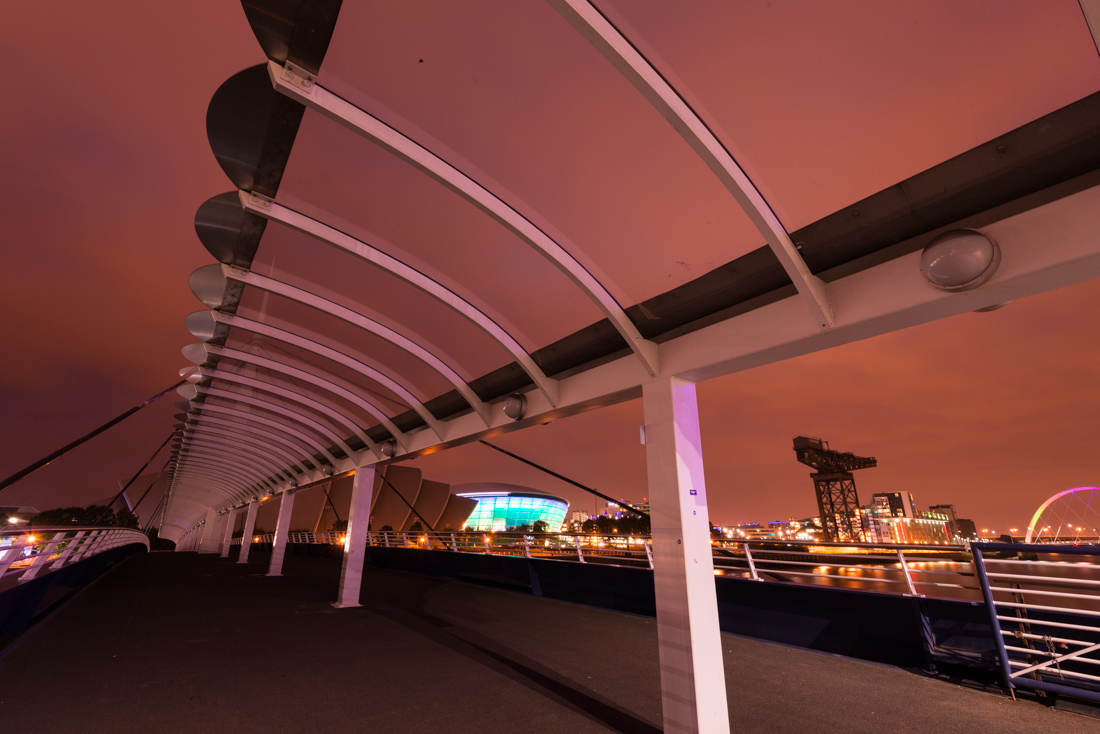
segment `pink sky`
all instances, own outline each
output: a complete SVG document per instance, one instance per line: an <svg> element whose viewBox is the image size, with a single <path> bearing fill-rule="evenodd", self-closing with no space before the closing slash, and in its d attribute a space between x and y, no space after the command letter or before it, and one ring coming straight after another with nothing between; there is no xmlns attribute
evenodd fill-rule
<svg viewBox="0 0 1100 734"><path fill-rule="evenodd" d="M194 212L204 200L231 187L208 149L204 118L210 96L230 74L264 60L237 4L209 1L179 4L130 1L103 7L85 3L6 3L0 6L0 61L11 70L0 112L0 131L6 143L0 175L3 334L8 356L0 366L0 475L5 476L167 386L185 363L178 349L191 341L182 318L201 307L186 287L189 272L212 261L192 232ZM1100 463L1092 441L1098 400L1096 325L1100 284L1090 283L1018 302L994 313L967 315L705 383L698 389L712 520L724 523L806 516L815 512L809 469L796 463L789 439L800 433L822 436L836 448L877 456L881 465L856 477L864 502L875 491L911 490L920 506L949 502L984 528L1023 527L1042 499L1067 487L1100 483ZM500 444L613 495L635 500L646 495L644 453L637 440L642 408L637 401L501 438ZM140 466L171 429L174 395L0 495L0 504L33 504L42 508L88 502L107 495ZM508 481L562 494L581 507L592 506L585 496L481 447L471 446L416 460L427 477L443 481Z"/></svg>

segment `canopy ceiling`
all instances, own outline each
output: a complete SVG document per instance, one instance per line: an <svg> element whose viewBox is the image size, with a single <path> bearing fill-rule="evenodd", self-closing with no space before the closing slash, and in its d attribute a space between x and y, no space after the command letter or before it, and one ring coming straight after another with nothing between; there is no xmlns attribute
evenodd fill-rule
<svg viewBox="0 0 1100 734"><path fill-rule="evenodd" d="M184 348L195 383L180 390L183 431L174 463L164 536L193 527L206 513L376 462L399 460L635 397L642 382L662 374L703 379L1100 276L1100 246L1090 234L1100 212L1100 60L1088 19L1077 2L752 3L552 0L479 0L468 2L341 3L337 0L244 0L244 10L258 40L257 65L232 76L213 97L206 117L211 148L234 190L213 196L196 214L196 232L214 260L190 278L203 309L186 320L198 342ZM1001 243L1005 260L992 280L972 292L946 295L925 283L914 260L933 235L962 226L978 227ZM519 421L504 414L501 401L518 392L528 403Z"/></svg>

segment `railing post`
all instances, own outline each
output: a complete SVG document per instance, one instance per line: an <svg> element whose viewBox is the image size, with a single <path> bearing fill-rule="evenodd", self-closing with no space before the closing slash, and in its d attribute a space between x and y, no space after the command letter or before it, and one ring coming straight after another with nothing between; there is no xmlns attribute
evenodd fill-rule
<svg viewBox="0 0 1100 734"><path fill-rule="evenodd" d="M384 545L388 548L390 547L389 536L389 531L381 531L383 536Z"/></svg>
<svg viewBox="0 0 1100 734"><path fill-rule="evenodd" d="M458 552L456 537L453 531L450 535L454 552Z"/></svg>
<svg viewBox="0 0 1100 734"><path fill-rule="evenodd" d="M897 554L904 577L909 591L909 595L916 597L921 595L917 593L916 589L907 565L902 549L897 549Z"/></svg>
<svg viewBox="0 0 1100 734"><path fill-rule="evenodd" d="M281 494L279 515L277 521L276 531L272 543L272 553L267 576L280 576L283 564L294 502L295 489L288 489Z"/></svg>
<svg viewBox="0 0 1100 734"><path fill-rule="evenodd" d="M648 539L644 539L643 544L645 549L650 570L654 569L653 557L651 545L651 541Z"/></svg>
<svg viewBox="0 0 1100 734"><path fill-rule="evenodd" d="M992 591L985 567L982 551L976 544L971 544L975 571L980 583L983 597L989 613L991 626L1000 661L1003 683L1015 699L1014 686L1012 681L1011 668L1008 657Z"/></svg>
<svg viewBox="0 0 1100 734"><path fill-rule="evenodd" d="M333 605L338 608L361 607L359 602L366 551L366 535L368 531L376 473L376 466L372 463L359 466L355 471L346 530L344 534L344 548L338 599Z"/></svg>
<svg viewBox="0 0 1100 734"><path fill-rule="evenodd" d="M752 580L760 581L760 579L748 544L744 542L743 546L746 556Z"/></svg>
<svg viewBox="0 0 1100 734"><path fill-rule="evenodd" d="M529 559L531 558L530 544L530 540L529 536L525 535L523 536L525 552L525 557Z"/></svg>
<svg viewBox="0 0 1100 734"><path fill-rule="evenodd" d="M575 543L578 559L580 563L586 563L582 550L582 545L579 538L576 536L574 536Z"/></svg>
<svg viewBox="0 0 1100 734"><path fill-rule="evenodd" d="M62 531L54 534L53 539L47 543L46 547L32 563L19 579L20 582L32 580L46 563L56 547L64 538L68 531Z"/></svg>
<svg viewBox="0 0 1100 734"><path fill-rule="evenodd" d="M81 539L86 535L87 531L79 531L77 535L70 539L69 544L61 554L57 561L52 564L51 570L57 570L64 566L67 560L73 553L76 549Z"/></svg>
<svg viewBox="0 0 1100 734"><path fill-rule="evenodd" d="M492 535L486 535L484 539L485 555L492 555L491 549L492 539Z"/></svg>
<svg viewBox="0 0 1100 734"><path fill-rule="evenodd" d="M402 532L402 538L404 546L407 550L409 548L408 533L406 532Z"/></svg>

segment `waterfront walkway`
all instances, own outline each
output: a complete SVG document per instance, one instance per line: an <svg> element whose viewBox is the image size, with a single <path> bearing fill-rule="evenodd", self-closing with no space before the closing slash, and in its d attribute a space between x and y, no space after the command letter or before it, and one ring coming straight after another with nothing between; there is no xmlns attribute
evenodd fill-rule
<svg viewBox="0 0 1100 734"><path fill-rule="evenodd" d="M330 606L340 569L334 560L288 555L283 578L264 578L268 555L256 554L247 566L208 555L159 553L139 555L120 565L0 658L0 721L22 731L149 732L246 732L359 731L382 732L658 732L662 723L654 620L464 583L366 568L362 609L336 610ZM888 667L723 634L733 732L1025 732L1100 733L1100 720L933 680Z"/></svg>

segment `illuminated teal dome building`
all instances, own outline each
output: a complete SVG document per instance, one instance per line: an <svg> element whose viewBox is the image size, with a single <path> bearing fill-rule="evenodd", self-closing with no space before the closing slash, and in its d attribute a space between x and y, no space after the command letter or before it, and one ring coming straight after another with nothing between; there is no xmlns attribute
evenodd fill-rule
<svg viewBox="0 0 1100 734"><path fill-rule="evenodd" d="M524 525L533 526L535 522L541 520L547 523L548 532L559 532L567 514L569 505L568 501L562 498L542 493L520 486L504 484L470 484L454 487L455 494L478 501L465 525L477 531L503 531Z"/></svg>

